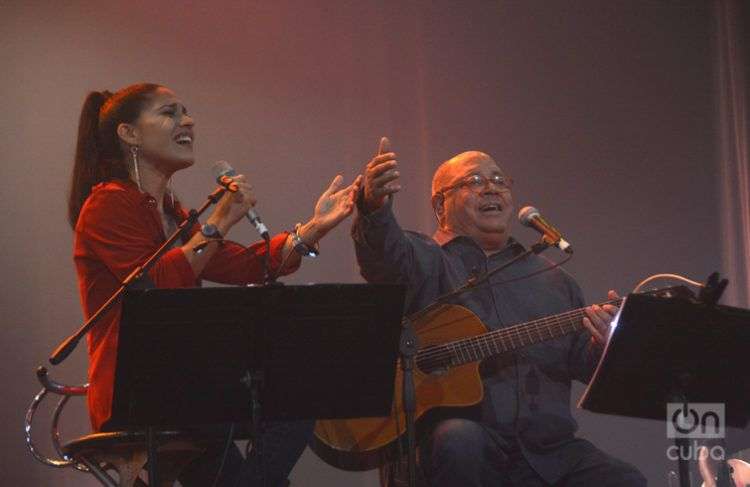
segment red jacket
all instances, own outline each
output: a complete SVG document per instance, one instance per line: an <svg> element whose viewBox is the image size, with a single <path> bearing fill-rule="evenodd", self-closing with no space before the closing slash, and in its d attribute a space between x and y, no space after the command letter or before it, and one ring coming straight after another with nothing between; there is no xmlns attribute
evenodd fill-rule
<svg viewBox="0 0 750 487"><path fill-rule="evenodd" d="M155 199L150 195L140 192L134 183L127 181L113 181L97 185L83 205L75 230L74 257L77 271L81 301L86 318L93 314L120 285L122 280L138 265L142 264L166 239ZM195 276L181 248L177 246L167 251L148 273L151 279L158 288L179 288L200 286L201 279L238 285L261 281L263 277L262 258L267 248L262 241L247 247L227 241L214 255L200 276ZM111 408L121 307L120 303L113 306L92 329L88 336L89 370L88 404L93 428L98 431L111 415ZM284 233L272 237L269 268L272 273L280 266L282 248L288 235ZM171 198L166 197L164 203L165 211L173 215L179 224L188 215L178 204L171 206ZM200 227L196 224L189 232L188 240ZM293 272L296 268L289 268L285 273Z"/></svg>

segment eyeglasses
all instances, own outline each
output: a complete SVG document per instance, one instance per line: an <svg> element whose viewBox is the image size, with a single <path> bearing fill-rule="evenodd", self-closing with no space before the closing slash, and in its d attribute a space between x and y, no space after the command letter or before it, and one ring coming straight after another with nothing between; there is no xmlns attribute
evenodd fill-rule
<svg viewBox="0 0 750 487"><path fill-rule="evenodd" d="M482 192L489 182L490 183L497 187L502 192L510 191L513 183L512 178L496 174L489 177L489 178L479 174L472 174L460 179L459 181L443 188L438 191L438 193L443 193L461 187L465 187L476 193Z"/></svg>

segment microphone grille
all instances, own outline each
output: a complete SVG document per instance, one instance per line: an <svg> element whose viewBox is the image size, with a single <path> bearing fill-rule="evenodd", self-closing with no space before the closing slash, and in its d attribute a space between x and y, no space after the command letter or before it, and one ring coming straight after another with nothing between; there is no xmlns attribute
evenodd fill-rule
<svg viewBox="0 0 750 487"><path fill-rule="evenodd" d="M540 213L538 209L532 206L525 206L519 210L518 217L520 223L526 226L531 226L531 220L535 217L539 217Z"/></svg>
<svg viewBox="0 0 750 487"><path fill-rule="evenodd" d="M220 160L215 162L212 166L212 171L214 176L218 178L224 176L235 176L236 172L228 162L223 160Z"/></svg>

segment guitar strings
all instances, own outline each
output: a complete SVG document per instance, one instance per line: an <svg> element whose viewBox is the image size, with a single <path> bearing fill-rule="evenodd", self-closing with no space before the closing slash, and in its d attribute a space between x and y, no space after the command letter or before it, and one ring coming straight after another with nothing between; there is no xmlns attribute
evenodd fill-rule
<svg viewBox="0 0 750 487"><path fill-rule="evenodd" d="M584 318L584 307L551 317L546 317L527 324L516 325L503 329L495 330L486 334L473 337L456 342L458 346L466 348L468 346L477 345L481 346L482 342L489 345L496 343L496 339L511 339L511 346L516 346L512 339L515 337L521 337L521 343L523 346L523 336L526 335L533 341L532 332L536 332L539 338L537 341L543 341L541 332L547 330L550 334L553 327L558 327L561 332L565 333L564 325L572 326L571 331L582 326L580 323L573 323L573 319ZM622 299L618 299L601 303L600 306L608 304L617 304L621 303Z"/></svg>
<svg viewBox="0 0 750 487"><path fill-rule="evenodd" d="M513 338L524 337L531 337L531 332L536 332L538 336L541 336L539 332L545 329L550 329L554 326L559 327L559 331L565 332L562 326L570 323L571 318L583 318L583 307L551 317L543 318L526 324L514 325L510 327L493 331L489 333L475 337L471 337L439 345L437 349L427 350L418 354L418 359L428 359L440 355L451 355L455 353L471 357L472 353L470 349L472 345L477 346L483 343L489 346L495 344L497 339L509 339L512 345L511 349L500 350L495 347L498 353L511 350L516 348ZM601 304L614 304L622 300L613 300ZM578 324L573 324L572 330L576 328ZM519 340L523 344L523 339Z"/></svg>
<svg viewBox="0 0 750 487"><path fill-rule="evenodd" d="M565 264L572 258L573 254L568 254L564 259L549 266L522 276L503 281L495 282L487 281L471 288L473 290L478 290L510 283L526 279L547 272L551 271ZM419 315L420 311L412 315L412 317ZM449 343L456 343L462 341L460 340ZM451 350L445 353L452 354ZM438 353L438 350L432 351ZM447 345L448 344L443 344L440 346ZM429 356L428 352L425 356ZM502 330L509 330L506 328ZM417 354L419 357L419 352Z"/></svg>
<svg viewBox="0 0 750 487"><path fill-rule="evenodd" d="M551 317L547 317L523 324L518 324L506 328L494 330L483 335L469 337L438 345L436 347L465 347L465 344L477 343L480 341L486 341L494 339L495 337L504 338L510 338L525 335L529 335L532 330L537 331L555 325L559 326L567 322L578 315L583 315L583 308L569 311ZM427 357L431 352L440 352L437 350L426 350L418 355ZM601 304L614 304L620 300L613 300Z"/></svg>
<svg viewBox="0 0 750 487"><path fill-rule="evenodd" d="M523 346L525 337L537 342L546 341L541 332L546 330L550 335L549 339L556 338L581 327L580 323L573 322L573 319L582 319L585 315L583 307L550 317L539 319L529 323L514 325L510 327L491 331L485 334L436 345L434 349L430 348L418 353L416 358L419 365L426 367L443 363L447 359L450 365L454 365L450 360L453 355L463 363L479 360L480 353L486 350L492 354L511 351L516 349L515 337ZM608 304L616 305L622 302L622 298L601 303L600 306ZM510 341L510 348L503 345L501 341ZM553 335L553 328L559 329L560 335ZM536 333L538 340L533 338L531 333ZM570 326L570 330L565 330L564 325ZM481 348L480 352L476 352L477 347Z"/></svg>

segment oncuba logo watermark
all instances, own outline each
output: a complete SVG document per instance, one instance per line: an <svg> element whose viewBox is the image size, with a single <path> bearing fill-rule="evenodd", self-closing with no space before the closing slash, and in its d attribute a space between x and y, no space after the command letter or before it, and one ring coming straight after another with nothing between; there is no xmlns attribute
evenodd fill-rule
<svg viewBox="0 0 750 487"><path fill-rule="evenodd" d="M667 437L672 439L677 438L704 439L711 439L724 438L725 432L725 405L721 403L667 403Z"/></svg>
<svg viewBox="0 0 750 487"><path fill-rule="evenodd" d="M723 447L717 444L702 450L698 440L713 440L725 438L725 403L667 403L666 421L667 427L667 437L673 439L694 440L689 442L682 441L680 445L673 445L667 448L667 457L671 460L698 460L700 455L706 455L715 460L722 460L726 457Z"/></svg>

